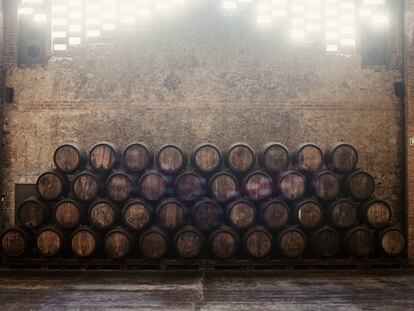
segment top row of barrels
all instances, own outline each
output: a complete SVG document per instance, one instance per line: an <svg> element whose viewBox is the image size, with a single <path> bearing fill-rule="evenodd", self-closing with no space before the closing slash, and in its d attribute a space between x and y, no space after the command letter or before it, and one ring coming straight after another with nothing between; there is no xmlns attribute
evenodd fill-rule
<svg viewBox="0 0 414 311"><path fill-rule="evenodd" d="M219 148L212 144L202 144L195 148L190 157L191 165L199 172L203 174L212 174L221 168L224 159L225 165L233 172L239 174L247 173L255 167L257 159L261 167L271 173L275 173L285 170L292 164L296 169L306 173L312 173L322 168L324 164L330 169L340 174L345 174L355 170L358 159L358 152L350 143L339 142L326 149L325 153L317 144L305 143L300 145L290 154L286 146L280 143L268 143L256 154L255 150L246 143L236 143L230 146L223 156ZM54 161L56 168L66 174L72 174L84 168L88 163L93 170L99 172L108 172L121 166L131 173L141 173L154 164L154 154L144 143L133 143L129 145L122 151L114 144L107 142L101 142L94 145L88 154L80 145L70 143L59 146L54 153ZM162 146L155 156L155 164L162 173L172 175L181 171L187 166L187 156L185 151L176 145L170 144Z"/></svg>

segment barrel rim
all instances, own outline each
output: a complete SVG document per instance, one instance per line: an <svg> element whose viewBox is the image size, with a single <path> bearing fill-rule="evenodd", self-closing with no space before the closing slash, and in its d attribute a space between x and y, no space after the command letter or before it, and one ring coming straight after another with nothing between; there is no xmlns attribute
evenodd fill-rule
<svg viewBox="0 0 414 311"><path fill-rule="evenodd" d="M97 175L93 172L88 170L84 170L75 175L71 183L71 190L77 199L83 202L91 202L97 198L98 197L102 187L102 184L100 180ZM85 200L78 197L74 188L75 188L75 184L78 179L83 175L87 175L93 179L96 184L97 188L95 195L90 199L89 200Z"/></svg>
<svg viewBox="0 0 414 311"><path fill-rule="evenodd" d="M347 231L345 235L345 240L347 249L354 255L358 257L366 257L372 255L375 251L375 246L373 230L371 230L362 226L357 226ZM370 253L366 255L357 254L353 252L353 250L349 247L351 235L355 233L357 231L363 231L369 234L370 238Z"/></svg>
<svg viewBox="0 0 414 311"><path fill-rule="evenodd" d="M148 171L139 178L138 183L138 191L141 196L145 199L149 201L158 201L162 199L167 196L167 191L169 184L169 183L167 179L164 175L157 171L153 170L149 171ZM142 190L142 183L145 178L151 175L157 175L163 183L165 187L165 190L163 194L160 198L154 199L148 198Z"/></svg>
<svg viewBox="0 0 414 311"><path fill-rule="evenodd" d="M119 167L121 163L120 157L122 155L118 146L111 142L107 141L102 141L95 144L91 147L90 146L90 150L88 154L88 161L92 169L97 172L108 172L115 168ZM105 169L101 169L94 166L91 160L91 155L94 150L98 147L104 145L105 145L111 149L114 155L114 163L112 167Z"/></svg>
<svg viewBox="0 0 414 311"><path fill-rule="evenodd" d="M289 206L285 201L276 198L268 201L263 204L261 210L261 216L262 220L266 227L267 227L273 230L277 229L278 230L287 226L288 225L291 218L291 210ZM270 225L264 216L264 215L270 206L276 203L284 206L287 213L287 220L284 224L279 227L275 227Z"/></svg>
<svg viewBox="0 0 414 311"><path fill-rule="evenodd" d="M240 247L240 238L238 234L230 227L226 226L221 226L212 232L209 237L208 242L210 252L212 253L214 257L221 259L225 259L232 258L236 255ZM234 239L235 244L235 248L232 251L231 255L227 257L218 256L212 249L213 242L215 238L218 234L219 234L224 232L230 234Z"/></svg>
<svg viewBox="0 0 414 311"><path fill-rule="evenodd" d="M310 242L312 246L312 247L318 255L323 257L328 258L336 256L340 250L341 246L341 236L339 232L333 228L329 226L325 226L314 231L311 236ZM317 250L318 243L317 239L317 235L325 231L329 231L333 233L334 233L337 238L338 242L338 246L336 251L333 255L327 256L324 255L319 253Z"/></svg>
<svg viewBox="0 0 414 311"><path fill-rule="evenodd" d="M255 151L252 146L246 143L242 142L238 142L231 144L226 151L224 155L224 160L227 167L229 169L236 174L244 174L250 171L255 167L257 159L256 160L256 155ZM248 149L252 155L252 162L247 169L243 170L238 170L233 167L232 166L229 160L229 156L232 150L237 147L244 147Z"/></svg>
<svg viewBox="0 0 414 311"><path fill-rule="evenodd" d="M179 196L180 200L191 202L196 201L203 197L203 196L206 192L205 188L206 186L206 182L204 178L200 175L197 173L193 171L185 171L176 177L173 185L175 193ZM195 198L193 199L188 199L184 198L179 195L178 187L180 182L183 177L188 176L186 175L190 175L194 176L200 180L200 183L202 187L201 193Z"/></svg>
<svg viewBox="0 0 414 311"><path fill-rule="evenodd" d="M194 204L191 209L191 218L193 223L194 221L196 212L200 207L201 204L210 204L214 205L219 212L222 217L224 214L224 212L220 205L215 201L209 198L203 198L194 203ZM212 228L205 228L205 226L201 226L199 225L196 227L198 227L204 230L212 230L219 227L223 223L223 219L221 218L220 219L220 223Z"/></svg>
<svg viewBox="0 0 414 311"><path fill-rule="evenodd" d="M69 198L65 198L57 202L53 208L53 213L54 219L58 225L62 227L64 229L71 229L77 226L82 219L83 214L83 210L81 204L77 201L73 199L68 197ZM79 217L78 222L78 223L71 227L64 226L58 222L56 215L58 208L65 203L70 203L74 205L77 208Z"/></svg>
<svg viewBox="0 0 414 311"><path fill-rule="evenodd" d="M117 220L119 216L119 211L116 205L111 201L107 199L103 198L98 198L90 204L90 205L87 212L88 218L88 220L92 227L93 227L99 230L106 230L112 228L117 221ZM96 226L96 224L91 218L91 212L94 207L98 204L102 204L100 203L104 203L111 207L114 213L114 217L111 222L108 226L103 228L101 227Z"/></svg>
<svg viewBox="0 0 414 311"><path fill-rule="evenodd" d="M369 200L363 204L364 216L365 219L368 225L376 229L381 229L385 227L390 224L393 214L392 208L391 207L388 203L387 201L379 199L372 199L374 200ZM388 209L389 213L389 215L387 220L385 224L377 226L372 223L371 222L368 218L366 214L368 211L371 205L375 203L380 203L384 205Z"/></svg>
<svg viewBox="0 0 414 311"><path fill-rule="evenodd" d="M312 185L313 191L316 197L321 200L324 201L332 201L336 199L340 194L341 190L341 183L339 177L333 172L329 170L325 169L318 172L316 172L316 173L312 180ZM325 175L329 175L334 177L336 181L337 185L337 190L335 196L332 198L326 199L320 196L318 192L316 190L316 184L319 178L320 178Z"/></svg>
<svg viewBox="0 0 414 311"><path fill-rule="evenodd" d="M352 200L345 198L341 198L341 199L333 201L329 206L328 211L327 209L329 221L336 227L340 229L348 229L354 227L358 222L358 215L357 206ZM352 206L352 207L354 211L355 220L353 224L349 226L341 226L335 222L332 218L332 215L333 211L339 203L347 203Z"/></svg>
<svg viewBox="0 0 414 311"><path fill-rule="evenodd" d="M277 236L277 238L276 240L279 251L285 256L289 258L297 258L302 256L306 251L308 247L308 238L304 231L296 227L288 227L280 232ZM302 238L304 243L304 247L300 255L296 256L291 256L287 254L284 253L281 247L281 240L283 236L290 232L295 232L299 234Z"/></svg>
<svg viewBox="0 0 414 311"><path fill-rule="evenodd" d="M259 154L258 159L259 157L259 163L262 168L269 172L274 173L282 172L288 168L291 162L291 155L287 146L279 142L270 142L266 144L265 144L260 151ZM287 155L287 162L281 169L275 170L271 169L266 165L265 156L268 150L275 146L277 146L283 148Z"/></svg>
<svg viewBox="0 0 414 311"><path fill-rule="evenodd" d="M35 239L36 250L43 256L46 257L54 257L60 254L64 248L65 246L65 238L61 230L52 225L48 225L40 229L36 232ZM60 241L60 247L56 254L48 255L43 253L38 246L38 239L41 234L46 231L52 231L56 233L59 237Z"/></svg>
<svg viewBox="0 0 414 311"><path fill-rule="evenodd" d="M343 141L345 142L338 142L334 144L329 146L326 150L324 156L325 160L325 164L331 169L339 173L345 174L350 173L355 170L358 164L359 159L359 155L357 149L350 143ZM347 171L338 169L331 163L332 161L333 156L337 149L342 146L345 146L349 147L354 150L356 160L355 164L351 170Z"/></svg>
<svg viewBox="0 0 414 311"><path fill-rule="evenodd" d="M243 192L247 195L248 195L247 184L250 178L254 176L255 175L261 175L265 177L270 182L270 186L271 192L267 195L263 197L255 198L249 196L249 200L250 199L254 201L258 201L265 200L272 196L274 192L274 183L272 177L267 173L261 170L256 170L252 172L251 172L243 179L242 186Z"/></svg>
<svg viewBox="0 0 414 311"><path fill-rule="evenodd" d="M29 251L29 247L32 242L32 238L31 237L26 231L21 228L17 226L9 226L4 230L2 231L0 235L1 247L3 250L6 256L9 257L15 258L20 257L27 253ZM6 234L10 232L13 231L20 233L23 238L25 246L24 248L19 254L15 255L11 255L7 253L3 246L3 240Z"/></svg>
<svg viewBox="0 0 414 311"><path fill-rule="evenodd" d="M345 182L345 189L348 194L354 199L358 201L363 201L368 199L375 193L376 187L375 177L365 170L358 170L351 173L346 177ZM363 174L367 176L371 179L373 185L373 189L371 193L368 197L362 198L356 198L352 192L349 188L349 184L352 178L359 174Z"/></svg>
<svg viewBox="0 0 414 311"><path fill-rule="evenodd" d="M388 256L392 257L396 257L400 256L406 251L407 243L407 238L404 232L401 228L395 226L391 226L380 231L379 234L379 244L382 252ZM383 243L382 243L384 235L386 234L393 231L395 231L401 234L404 239L404 244L401 252L395 255L392 255L385 251L384 247L383 249Z"/></svg>
<svg viewBox="0 0 414 311"><path fill-rule="evenodd" d="M183 148L179 145L178 144L168 143L169 144L165 144L159 148L159 149L156 153L155 158L155 162L157 166L158 169L163 173L167 175L174 175L184 170L187 165L187 155ZM181 164L179 168L175 170L170 172L163 169L161 167L159 159L159 156L162 151L167 148L171 148L171 147L176 149L177 150L178 150L181 155Z"/></svg>
<svg viewBox="0 0 414 311"><path fill-rule="evenodd" d="M157 221L161 226L163 228L167 230L175 230L184 224L185 224L185 219L187 215L187 211L185 205L178 200L174 198L168 198L160 202L156 208L156 212L155 217ZM160 213L162 209L165 205L171 203L175 204L181 208L182 212L183 218L181 223L179 224L174 228L165 228L160 218Z"/></svg>
<svg viewBox="0 0 414 311"><path fill-rule="evenodd" d="M73 254L81 258L87 258L93 256L96 252L98 248L99 239L97 233L91 228L86 226L82 226L77 228L73 231L73 232L70 237L70 249ZM82 232L80 231L85 231L91 234L93 237L95 241L94 249L93 250L90 254L82 256L75 251L72 244L73 239L77 233Z"/></svg>
<svg viewBox="0 0 414 311"><path fill-rule="evenodd" d="M222 153L217 145L210 143L202 143L195 148L191 154L190 158L191 166L195 168L199 173L204 174L211 174L219 170L222 165L223 162ZM205 171L201 169L198 165L196 161L196 155L198 151L205 147L210 147L216 150L219 156L219 159L217 164L214 168L209 171Z"/></svg>
<svg viewBox="0 0 414 311"><path fill-rule="evenodd" d="M87 153L85 149L79 144L75 143L71 143L67 142L60 145L55 149L53 156L53 161L56 167L56 169L66 174L72 174L81 169L86 165L87 161ZM78 162L76 166L77 167L72 170L63 170L57 165L56 156L59 150L64 147L72 147L78 154L78 158L79 156Z"/></svg>
<svg viewBox="0 0 414 311"><path fill-rule="evenodd" d="M182 258L190 259L193 258L197 258L203 252L203 248L205 244L205 238L201 231L199 230L194 226L190 225L186 225L179 229L173 238L173 242L174 248L177 254ZM184 256L179 250L177 241L180 235L181 235L186 232L192 232L198 235L200 239L199 249L197 254L194 256Z"/></svg>
<svg viewBox="0 0 414 311"><path fill-rule="evenodd" d="M143 232L142 232L139 238L138 245L140 253L142 254L144 258L147 258L152 260L156 260L165 256L170 248L169 241L170 243L170 238L168 234L163 230L158 228L154 226L152 226L148 228ZM143 240L147 235L152 233L156 233L164 239L165 243L165 249L163 253L160 257L152 258L154 257L146 256L144 253L142 245L143 244Z"/></svg>
<svg viewBox="0 0 414 311"><path fill-rule="evenodd" d="M118 202L123 202L129 199L132 195L134 191L134 181L132 177L127 173L122 171L116 171L107 177L105 184L105 190L109 198L110 197L113 201ZM126 198L122 199L117 199L113 197L110 193L109 188L109 184L112 178L118 176L121 175L127 179L130 185L130 189L129 194Z"/></svg>
<svg viewBox="0 0 414 311"><path fill-rule="evenodd" d="M68 186L69 184L66 176L61 174L60 172L54 169L43 172L41 175L40 174L36 181L36 188L37 192L41 198L47 201L54 201L60 198L60 197L68 192ZM39 182L41 178L48 174L56 176L59 180L61 184L61 193L58 195L52 198L47 198L43 196L39 190Z"/></svg>
<svg viewBox="0 0 414 311"><path fill-rule="evenodd" d="M248 200L242 198L234 201L228 204L226 211L227 216L230 223L234 226L239 229L246 229L251 227L254 226L257 221L257 213L256 208L254 204ZM231 218L231 213L236 204L245 204L249 206L253 212L253 219L252 223L245 226L239 226L234 223L233 222Z"/></svg>
<svg viewBox="0 0 414 311"><path fill-rule="evenodd" d="M134 198L134 199L128 201L124 204L122 208L121 213L122 222L131 230L136 231L143 230L148 227L151 223L152 211L152 207L146 202L145 201L138 198ZM144 206L148 213L149 218L147 223L141 228L140 229L132 228L128 222L126 220L125 215L130 206L135 204L139 204L143 206Z"/></svg>
<svg viewBox="0 0 414 311"><path fill-rule="evenodd" d="M275 242L273 237L269 230L265 227L260 225L255 225L257 226L252 226L244 233L243 238L243 246L248 255L249 255L255 258L264 258L270 255L274 249L274 242ZM252 254L250 252L247 247L247 241L250 235L258 231L259 231L265 234L269 239L270 243L270 247L269 251L266 255L262 256L259 257Z"/></svg>
<svg viewBox="0 0 414 311"><path fill-rule="evenodd" d="M325 211L321 203L314 199L310 198L307 198L298 202L294 210L294 213L299 225L307 229L314 229L320 226L324 221ZM300 220L298 215L300 210L303 206L304 204L308 204L306 203L311 203L317 205L321 212L321 216L318 222L318 223L313 226L305 226Z"/></svg>
<svg viewBox="0 0 414 311"><path fill-rule="evenodd" d="M41 212L45 221L49 218L50 215L48 213L47 203L41 201L41 199L35 196L30 196L30 197L26 199L18 206L17 207L15 213L17 221L17 223L28 229L36 229L45 224L41 223L33 227L28 227L22 223L21 219L20 218L20 213L23 206L24 205L30 202L34 202L41 206Z"/></svg>
<svg viewBox="0 0 414 311"><path fill-rule="evenodd" d="M240 184L239 181L236 176L231 173L232 172L225 171L222 171L218 172L211 177L208 182L208 190L209 194L218 200L222 202L227 202L235 198L239 195L240 188ZM225 175L231 178L234 182L236 187L235 192L236 190L236 194L232 197L228 199L225 199L217 197L216 196L213 191L212 187L215 180L216 179L223 175Z"/></svg>
<svg viewBox="0 0 414 311"><path fill-rule="evenodd" d="M302 179L303 183L303 190L301 194L297 197L293 198L288 197L281 191L280 191L283 198L288 201L293 201L301 199L306 193L307 191L307 182L306 178L303 174L296 170L286 170L288 171L281 172L278 178L278 186L280 190L281 188L280 186L284 178L285 178L289 175L293 174L298 176Z"/></svg>
<svg viewBox="0 0 414 311"><path fill-rule="evenodd" d="M292 154L291 161L293 165L297 170L309 173L315 172L319 170L323 167L324 163L324 154L322 148L317 144L308 142L304 142L304 143L299 144L294 150ZM321 158L321 162L319 166L314 170L309 170L299 166L298 159L298 154L306 147L315 147L320 152Z"/></svg>
<svg viewBox="0 0 414 311"><path fill-rule="evenodd" d="M122 154L122 159L123 165L126 169L127 170L133 173L140 173L145 171L146 170L153 164L154 160L154 154L152 150L145 143L141 142L134 142L129 144L123 149ZM142 169L133 169L128 166L125 160L125 155L128 149L134 146L139 146L145 149L148 155L148 160L144 168Z"/></svg>
<svg viewBox="0 0 414 311"><path fill-rule="evenodd" d="M106 255L112 260L118 260L123 259L129 256L133 253L134 243L132 235L124 228L119 226L111 229L105 234L103 242L104 250ZM116 258L111 257L109 254L106 242L110 235L114 234L115 233L121 233L126 236L129 242L129 249L128 253L124 256Z"/></svg>

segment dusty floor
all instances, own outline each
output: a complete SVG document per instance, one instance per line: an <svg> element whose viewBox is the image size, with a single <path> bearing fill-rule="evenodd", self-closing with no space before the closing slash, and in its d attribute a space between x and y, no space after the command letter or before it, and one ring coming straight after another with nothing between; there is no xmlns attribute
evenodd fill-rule
<svg viewBox="0 0 414 311"><path fill-rule="evenodd" d="M92 310L96 311L111 310L278 310L327 310L331 311L376 310L414 310L414 271L408 270L376 271L360 272L352 270L334 271L233 271L229 272L219 271L153 271L134 272L126 271L91 271L85 272L61 271L57 272L51 271L0 271L0 311L21 310Z"/></svg>

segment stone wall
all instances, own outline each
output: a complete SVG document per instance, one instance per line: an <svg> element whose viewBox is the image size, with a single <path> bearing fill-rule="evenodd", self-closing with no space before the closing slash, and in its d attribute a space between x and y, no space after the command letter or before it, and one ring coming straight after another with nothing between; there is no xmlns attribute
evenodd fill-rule
<svg viewBox="0 0 414 311"><path fill-rule="evenodd" d="M281 141L291 148L302 142L309 141L317 143L324 147L342 139L354 144L360 152L360 167L372 172L378 183L375 195L390 201L395 212L394 221L400 225L404 219L403 190L403 118L400 101L394 94L394 82L402 80L402 28L396 19L391 28L393 50L388 66L362 69L360 56L328 55L308 45L293 46L276 39L272 33L256 29L239 18L227 18L210 14L183 16L166 24L155 25L151 30L122 36L116 43L90 44L66 58L51 58L45 67L17 68L10 54L16 51L9 48L7 85L15 88L16 102L5 108L5 124L6 153L4 186L7 197L3 225L14 221L14 188L16 183L33 183L41 172L52 167L53 150L60 144L67 141L75 141L87 147L100 140L109 140L121 146L136 140L145 142L155 149L167 142L179 143L189 151L199 143L209 141L223 148L236 141L245 141L257 148L269 141ZM15 41L6 43L15 48Z"/></svg>

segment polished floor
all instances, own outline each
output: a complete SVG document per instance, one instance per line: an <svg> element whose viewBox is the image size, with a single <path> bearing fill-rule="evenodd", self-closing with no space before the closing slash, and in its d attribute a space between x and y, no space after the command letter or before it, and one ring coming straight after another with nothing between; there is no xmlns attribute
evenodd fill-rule
<svg viewBox="0 0 414 311"><path fill-rule="evenodd" d="M65 310L92 310L96 311L111 310L133 311L140 310L238 310L317 311L321 310L338 311L369 310L414 310L414 270L386 270L360 271L353 270L327 271L284 270L281 271L104 271L0 271L0 311Z"/></svg>

